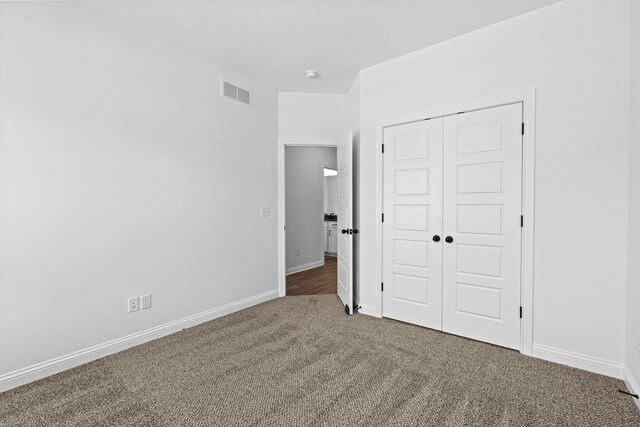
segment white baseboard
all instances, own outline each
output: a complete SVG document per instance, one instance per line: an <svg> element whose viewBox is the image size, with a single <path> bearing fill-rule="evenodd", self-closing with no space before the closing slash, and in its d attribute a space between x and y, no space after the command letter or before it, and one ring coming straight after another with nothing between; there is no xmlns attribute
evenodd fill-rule
<svg viewBox="0 0 640 427"><path fill-rule="evenodd" d="M623 365L615 362L582 354L538 344L533 344L531 356L553 362L620 379L623 379ZM359 313L375 317L382 317L376 306L364 304L360 304ZM631 385L636 394L640 388L633 381L633 377L625 369L625 376L631 378ZM640 404L636 400L636 404Z"/></svg>
<svg viewBox="0 0 640 427"><path fill-rule="evenodd" d="M193 315L136 333L100 344L43 362L32 365L15 371L0 375L0 392L2 392L69 369L126 349L179 331L232 313L278 297L278 290L273 290Z"/></svg>
<svg viewBox="0 0 640 427"><path fill-rule="evenodd" d="M625 367L623 373L623 380L629 392L636 394L640 394L640 384L633 376L627 367ZM640 400L632 397L633 400L640 410Z"/></svg>
<svg viewBox="0 0 640 427"><path fill-rule="evenodd" d="M618 363L595 357L569 351L555 348L534 343L532 347L532 356L538 358L600 374L620 379L622 379L623 373L623 365Z"/></svg>
<svg viewBox="0 0 640 427"><path fill-rule="evenodd" d="M322 260L316 261L301 265L292 267L286 269L286 275L288 275L300 272L319 267L323 266L325 264L324 257Z"/></svg>

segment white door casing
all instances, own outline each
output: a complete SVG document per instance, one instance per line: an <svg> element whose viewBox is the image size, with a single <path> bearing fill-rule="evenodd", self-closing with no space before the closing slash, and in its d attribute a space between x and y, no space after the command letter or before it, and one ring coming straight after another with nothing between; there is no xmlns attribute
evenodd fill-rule
<svg viewBox="0 0 640 427"><path fill-rule="evenodd" d="M337 246L337 291L338 295L345 307L345 311L349 314L353 314L353 232L352 228L353 224L352 175L352 133L349 132L345 141L339 145L337 150L338 182L338 221L337 238L338 242Z"/></svg>
<svg viewBox="0 0 640 427"><path fill-rule="evenodd" d="M443 242L443 331L514 349L520 349L521 238L522 188L522 103L508 105L444 117L444 235L452 237L453 243Z"/></svg>
<svg viewBox="0 0 640 427"><path fill-rule="evenodd" d="M443 120L440 118L384 128L384 173L383 272L383 302L384 316L398 320L436 329L441 329L442 253L442 242L435 242L433 236L442 234L442 170Z"/></svg>

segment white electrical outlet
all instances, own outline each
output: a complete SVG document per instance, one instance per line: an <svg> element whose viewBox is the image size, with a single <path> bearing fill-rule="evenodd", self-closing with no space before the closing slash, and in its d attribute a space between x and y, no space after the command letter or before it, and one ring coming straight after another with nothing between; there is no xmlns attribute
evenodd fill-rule
<svg viewBox="0 0 640 427"><path fill-rule="evenodd" d="M139 298L137 297L133 297L128 299L128 311L131 312L138 311L139 309Z"/></svg>
<svg viewBox="0 0 640 427"><path fill-rule="evenodd" d="M300 254L300 250L301 249L297 248L296 251L297 256L301 255Z"/></svg>
<svg viewBox="0 0 640 427"><path fill-rule="evenodd" d="M261 217L269 217L270 213L270 208L268 207L261 207L260 209L260 213Z"/></svg>
<svg viewBox="0 0 640 427"><path fill-rule="evenodd" d="M145 294L140 297L141 299L141 309L147 309L151 307L151 294Z"/></svg>

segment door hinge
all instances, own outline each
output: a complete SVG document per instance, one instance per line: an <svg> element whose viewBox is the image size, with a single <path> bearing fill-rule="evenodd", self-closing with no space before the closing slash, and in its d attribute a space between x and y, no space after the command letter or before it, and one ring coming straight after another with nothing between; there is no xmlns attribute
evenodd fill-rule
<svg viewBox="0 0 640 427"><path fill-rule="evenodd" d="M384 222L384 213L382 213L382 222Z"/></svg>
<svg viewBox="0 0 640 427"><path fill-rule="evenodd" d="M524 218L522 214L521 216L521 227L525 226L524 225Z"/></svg>
<svg viewBox="0 0 640 427"><path fill-rule="evenodd" d="M521 126L521 135L524 135L525 133L525 123L522 123Z"/></svg>
<svg viewBox="0 0 640 427"><path fill-rule="evenodd" d="M522 318L523 316L523 309L521 305L519 308L519 317Z"/></svg>
<svg viewBox="0 0 640 427"><path fill-rule="evenodd" d="M382 144L382 152L384 155L384 144Z"/></svg>
<svg viewBox="0 0 640 427"><path fill-rule="evenodd" d="M381 291L384 291L384 284L385 283L381 282Z"/></svg>

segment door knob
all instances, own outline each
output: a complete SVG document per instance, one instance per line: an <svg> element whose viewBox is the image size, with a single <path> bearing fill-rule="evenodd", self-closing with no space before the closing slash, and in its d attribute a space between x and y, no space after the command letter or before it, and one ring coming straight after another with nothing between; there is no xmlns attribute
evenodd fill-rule
<svg viewBox="0 0 640 427"><path fill-rule="evenodd" d="M440 240L440 236L438 235L434 235L433 237L433 241L435 242L439 242Z"/></svg>
<svg viewBox="0 0 640 427"><path fill-rule="evenodd" d="M348 232L348 230L346 229L342 229L341 232L343 234L347 234Z"/></svg>
<svg viewBox="0 0 640 427"><path fill-rule="evenodd" d="M445 239L445 240L447 243L451 243L453 242L453 238L451 236L447 236Z"/></svg>

